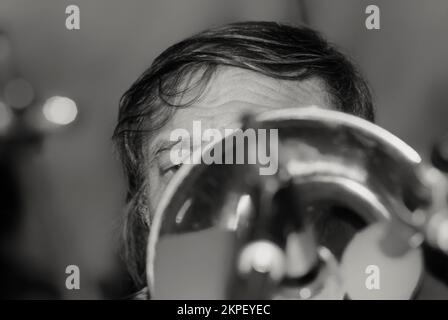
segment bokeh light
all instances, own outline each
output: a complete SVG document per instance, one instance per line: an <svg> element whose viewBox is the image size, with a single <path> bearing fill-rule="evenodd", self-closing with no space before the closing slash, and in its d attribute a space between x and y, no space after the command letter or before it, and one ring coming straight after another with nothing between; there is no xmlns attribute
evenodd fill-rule
<svg viewBox="0 0 448 320"><path fill-rule="evenodd" d="M45 103L43 107L43 113L46 119L51 122L55 124L62 125L66 125L71 123L77 118L78 110L76 104L72 99L65 97L55 96L48 99Z"/></svg>

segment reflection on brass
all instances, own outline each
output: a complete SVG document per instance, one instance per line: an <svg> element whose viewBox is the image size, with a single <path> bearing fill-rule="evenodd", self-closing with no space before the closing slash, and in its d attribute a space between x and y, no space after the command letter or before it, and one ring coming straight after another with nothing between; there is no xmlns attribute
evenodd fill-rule
<svg viewBox="0 0 448 320"><path fill-rule="evenodd" d="M425 243L437 250L448 251L447 179L441 171L423 162L414 150L392 134L369 122L345 113L310 107L301 109L275 110L252 117L241 127L279 129L278 154L272 155L278 163L278 171L273 175L259 175L259 167L263 164L213 165L198 164L183 166L175 176L165 191L154 218L148 245L147 275L152 298L218 299L325 299L360 298L408 299L413 297L418 290L424 262L420 247ZM377 270L379 279L374 278Z"/></svg>

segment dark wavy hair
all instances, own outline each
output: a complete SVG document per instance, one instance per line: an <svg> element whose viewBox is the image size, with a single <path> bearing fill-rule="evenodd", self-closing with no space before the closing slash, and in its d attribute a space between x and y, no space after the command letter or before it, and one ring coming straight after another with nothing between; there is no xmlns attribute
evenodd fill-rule
<svg viewBox="0 0 448 320"><path fill-rule="evenodd" d="M145 205L146 178L147 161L145 151L146 143L170 118L177 107L187 107L196 100L193 99L181 105L174 99L188 90L200 88L194 98L199 98L203 89L219 66L228 66L250 70L277 79L300 81L311 78L323 79L334 106L338 110L356 115L372 121L374 117L371 95L367 85L352 63L333 46L323 39L317 32L306 27L297 27L271 22L243 22L229 24L204 31L169 47L155 59L153 63L132 85L124 94L120 101L118 120L113 137L116 147L121 159L128 182L127 207L124 228L124 251L129 270L138 288L142 288L146 282L145 276L146 244L149 226L141 210ZM193 74L200 74L197 80L186 88L183 84Z"/></svg>

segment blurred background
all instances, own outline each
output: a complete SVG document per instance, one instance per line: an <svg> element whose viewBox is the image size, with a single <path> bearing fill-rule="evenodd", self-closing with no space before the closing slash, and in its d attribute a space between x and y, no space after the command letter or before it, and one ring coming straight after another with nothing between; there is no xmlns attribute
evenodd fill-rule
<svg viewBox="0 0 448 320"><path fill-rule="evenodd" d="M377 122L417 149L424 157L428 155L432 142L447 130L448 102L448 2L444 0L397 0L393 1L331 0L246 0L242 1L198 0L94 0L0 0L0 274L0 298L102 299L123 297L133 291L119 255L119 244L125 187L119 164L113 152L111 137L117 116L118 101L121 95L163 49L187 36L210 26L232 21L253 20L274 20L291 23L306 23L318 30L354 60L371 85L377 109ZM67 290L65 286L65 267L73 264L79 266L81 273L81 290ZM365 7L375 3L380 9L381 30L366 30L365 25ZM70 31L65 28L66 6L76 4L80 10L80 29Z"/></svg>

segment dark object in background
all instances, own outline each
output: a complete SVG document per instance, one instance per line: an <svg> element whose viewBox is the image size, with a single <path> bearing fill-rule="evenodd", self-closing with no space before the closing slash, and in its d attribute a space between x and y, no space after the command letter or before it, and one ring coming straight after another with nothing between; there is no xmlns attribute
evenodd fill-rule
<svg viewBox="0 0 448 320"><path fill-rule="evenodd" d="M39 299L55 299L60 298L58 291L48 280L48 277L33 266L23 263L14 253L14 244L22 221L23 211L23 196L21 192L21 185L19 179L19 171L23 164L38 151L42 138L40 134L34 131L29 129L21 123L19 119L6 135L0 137L0 299L22 299L26 298Z"/></svg>
<svg viewBox="0 0 448 320"><path fill-rule="evenodd" d="M435 166L442 171L446 173L448 173L448 134L446 134L440 139L436 142L433 148L431 156L431 160L434 165Z"/></svg>
<svg viewBox="0 0 448 320"><path fill-rule="evenodd" d="M37 132L28 128L22 121L20 117L17 117L17 120L7 133L0 137L0 240L3 240L15 232L17 227L20 222L20 217L22 213L22 206L23 200L20 193L20 183L18 177L18 173L24 160L32 156L37 151L41 144L42 136Z"/></svg>

